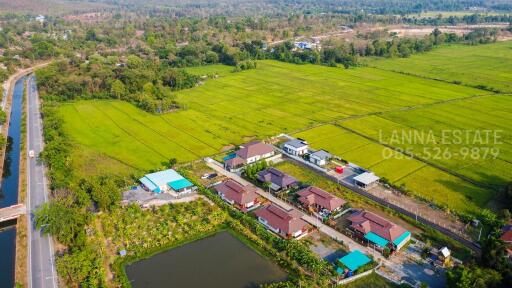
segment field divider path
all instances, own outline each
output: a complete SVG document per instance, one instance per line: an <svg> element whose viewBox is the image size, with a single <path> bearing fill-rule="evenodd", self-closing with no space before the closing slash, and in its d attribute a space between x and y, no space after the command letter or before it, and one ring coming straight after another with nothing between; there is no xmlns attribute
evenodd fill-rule
<svg viewBox="0 0 512 288"><path fill-rule="evenodd" d="M318 123L306 127L289 132L289 134L294 134L302 132L323 126L328 125L332 125L339 126L339 122L341 122L359 119L372 116L376 116L383 115L387 113L415 110L424 108L432 106L440 105L448 103L463 101L473 99L485 97L489 97L503 95L510 95L508 94L500 94L495 93L491 94L486 94L472 95L467 97L459 98L454 98L435 102L395 108L387 110L371 112L369 113L354 115L344 117L340 117L330 121L321 122L317 121L314 121Z"/></svg>
<svg viewBox="0 0 512 288"><path fill-rule="evenodd" d="M196 153L192 150L188 148L187 148L183 145L180 144L172 139L164 133L162 133L147 125L141 121L133 117L128 114L126 114L128 118L129 118L143 126L167 139L168 140L173 143L187 151L194 155L194 156L201 157L201 156ZM125 113L118 108L113 105L110 105L112 108L124 114Z"/></svg>
<svg viewBox="0 0 512 288"><path fill-rule="evenodd" d="M396 152L403 154L411 158L421 162L451 175L476 186L482 188L486 189L490 189L497 192L496 187L483 183L474 180L468 177L440 165L427 160L415 155L414 153L410 153L399 148L380 141L363 133L361 133L353 129L343 126L340 124L335 123L334 126L344 129L366 139L375 143L391 149Z"/></svg>
<svg viewBox="0 0 512 288"><path fill-rule="evenodd" d="M482 87L478 85L471 85L462 81L458 80L449 80L440 78L430 77L428 76L415 73L412 73L404 71L392 69L387 69L380 67L370 65L366 66L377 70L379 70L389 72L391 72L403 75L415 77L423 79L441 82L456 85L472 88L478 89L495 93L496 94L508 94L509 91L497 91L490 89L485 89ZM453 81L458 81L461 83L456 83Z"/></svg>
<svg viewBox="0 0 512 288"><path fill-rule="evenodd" d="M106 117L116 126L122 131L135 140L150 150L154 152L164 158L166 157L166 156L162 154L157 150L153 148L149 145L147 144L143 141L138 138L120 125L107 113L102 110L95 107L95 109L96 109Z"/></svg>
<svg viewBox="0 0 512 288"><path fill-rule="evenodd" d="M217 151L218 150L217 148L202 140L190 133L173 125L169 120L162 116L159 117L167 124L171 127L185 134L207 146ZM219 137L216 135L215 135L215 136Z"/></svg>

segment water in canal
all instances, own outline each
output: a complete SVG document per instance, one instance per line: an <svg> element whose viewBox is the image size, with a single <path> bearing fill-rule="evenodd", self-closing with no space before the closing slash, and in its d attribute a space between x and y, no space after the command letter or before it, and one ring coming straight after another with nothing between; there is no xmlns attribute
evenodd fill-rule
<svg viewBox="0 0 512 288"><path fill-rule="evenodd" d="M181 246L153 256L147 259L136 262L126 267L128 278L134 288L141 287L175 287L180 288L184 287L191 288L197 287L226 288L248 288L257 287L261 284L282 281L287 277L284 271L274 263L258 254L252 249L228 232L221 232L216 235Z"/></svg>
<svg viewBox="0 0 512 288"><path fill-rule="evenodd" d="M19 171L20 145L23 91L25 80L24 77L15 83L11 108L10 122L8 132L8 141L4 166L4 171L2 178L0 197L0 208L10 206L18 203ZM14 226L15 220L11 223L7 223L0 227L0 287L14 287L15 248L16 231Z"/></svg>

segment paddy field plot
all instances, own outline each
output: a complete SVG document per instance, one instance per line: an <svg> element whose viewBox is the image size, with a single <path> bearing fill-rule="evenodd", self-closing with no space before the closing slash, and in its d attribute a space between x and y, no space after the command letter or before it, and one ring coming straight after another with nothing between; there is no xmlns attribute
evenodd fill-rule
<svg viewBox="0 0 512 288"><path fill-rule="evenodd" d="M392 111L401 108L489 94L485 91L371 68L344 69L309 65L297 65L273 61L259 61L257 69L234 73L228 72L228 67L216 65L211 67L191 68L198 76L214 72L221 74L219 78L206 80L203 84L193 88L176 92L178 100L183 106L182 110L160 115L147 113L127 103L118 101L78 101L61 105L59 112L64 121L64 128L75 144L80 153L88 157L73 157L73 163L78 171L88 171L94 175L95 158L105 166L109 166L108 158L113 160L112 165L128 169L148 170L161 168L170 158L177 158L179 162L186 162L221 152L224 147L257 138L264 138L281 133L290 133L327 122L359 115L365 115L382 111Z"/></svg>
<svg viewBox="0 0 512 288"><path fill-rule="evenodd" d="M293 135L309 141L311 147L318 149L324 149L349 161L371 170L381 177L385 177L391 182L397 185L404 184L413 194L433 202L461 212L476 213L490 201L496 195L492 190L481 188L457 177L393 150L342 128L332 125L325 125L298 133Z"/></svg>
<svg viewBox="0 0 512 288"><path fill-rule="evenodd" d="M404 111L397 111L339 122L341 126L349 128L375 140L408 151L425 160L469 178L479 183L497 187L505 185L512 180L512 115L512 95L492 95Z"/></svg>
<svg viewBox="0 0 512 288"><path fill-rule="evenodd" d="M491 44L474 46L464 45L453 45L437 48L427 53L417 54L408 58L378 59L369 62L369 65L386 70L403 72L452 82L457 81L470 86L483 86L499 90L504 93L512 93L512 41Z"/></svg>

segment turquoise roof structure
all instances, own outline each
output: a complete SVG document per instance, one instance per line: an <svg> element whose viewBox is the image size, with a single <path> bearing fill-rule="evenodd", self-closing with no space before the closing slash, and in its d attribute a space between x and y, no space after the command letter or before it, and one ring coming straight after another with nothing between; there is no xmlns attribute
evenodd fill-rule
<svg viewBox="0 0 512 288"><path fill-rule="evenodd" d="M364 238L381 247L386 247L386 246L389 242L385 239L378 235L372 232L368 232L364 237Z"/></svg>
<svg viewBox="0 0 512 288"><path fill-rule="evenodd" d="M168 183L168 184L173 190L177 191L183 189L183 188L192 187L193 185L190 181L184 178L182 179L171 182Z"/></svg>
<svg viewBox="0 0 512 288"><path fill-rule="evenodd" d="M145 177L142 178L138 180L151 191L156 192L160 192L160 188L149 179Z"/></svg>
<svg viewBox="0 0 512 288"><path fill-rule="evenodd" d="M150 190L157 193L161 192L159 188L165 185L169 185L169 183L184 179L185 178L172 169L167 169L169 170L165 170L145 175L143 178L139 179L140 182Z"/></svg>
<svg viewBox="0 0 512 288"><path fill-rule="evenodd" d="M344 269L343 269L339 267L338 268L337 266L336 271L339 275L343 275L345 273Z"/></svg>
<svg viewBox="0 0 512 288"><path fill-rule="evenodd" d="M340 258L338 261L340 262L346 267L350 270L353 271L357 270L360 267L372 261L370 258L360 251L359 250L355 250Z"/></svg>
<svg viewBox="0 0 512 288"><path fill-rule="evenodd" d="M400 236L394 240L393 239L393 243L395 246L399 246L411 233L408 231L405 232Z"/></svg>

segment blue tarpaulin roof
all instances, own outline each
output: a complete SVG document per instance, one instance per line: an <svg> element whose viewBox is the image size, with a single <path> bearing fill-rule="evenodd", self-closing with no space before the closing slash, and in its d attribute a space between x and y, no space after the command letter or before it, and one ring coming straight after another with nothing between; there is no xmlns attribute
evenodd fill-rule
<svg viewBox="0 0 512 288"><path fill-rule="evenodd" d="M395 246L399 246L411 233L408 231L405 232L399 237L394 240L393 239L393 243Z"/></svg>
<svg viewBox="0 0 512 288"><path fill-rule="evenodd" d="M184 178L182 179L171 182L168 183L168 184L173 190L177 191L181 189L193 186L193 184L188 180Z"/></svg>
<svg viewBox="0 0 512 288"><path fill-rule="evenodd" d="M372 242L381 247L385 247L388 243L388 240L387 240L376 234L372 232L368 232L364 237L366 239Z"/></svg>
<svg viewBox="0 0 512 288"><path fill-rule="evenodd" d="M340 262L346 267L350 270L353 271L357 270L360 267L372 261L371 260L371 259L359 250L354 250L348 254L338 260Z"/></svg>

